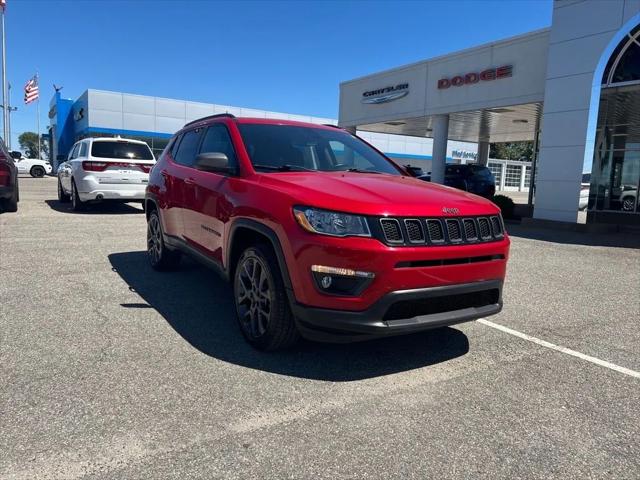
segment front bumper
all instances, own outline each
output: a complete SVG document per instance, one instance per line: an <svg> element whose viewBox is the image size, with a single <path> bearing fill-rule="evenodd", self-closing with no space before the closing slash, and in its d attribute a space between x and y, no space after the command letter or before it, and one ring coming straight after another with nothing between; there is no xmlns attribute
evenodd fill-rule
<svg viewBox="0 0 640 480"><path fill-rule="evenodd" d="M292 307L300 332L304 337L315 340L335 342L365 340L377 337L407 334L434 328L470 321L498 313L502 308L502 280L491 280L463 284L395 291L388 293L366 310L360 311L347 311L310 307L295 303Z"/></svg>

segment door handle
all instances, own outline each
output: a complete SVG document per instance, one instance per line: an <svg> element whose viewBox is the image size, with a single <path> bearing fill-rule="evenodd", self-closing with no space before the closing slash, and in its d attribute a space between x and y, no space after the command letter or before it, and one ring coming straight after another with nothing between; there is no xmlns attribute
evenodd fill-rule
<svg viewBox="0 0 640 480"><path fill-rule="evenodd" d="M192 178L186 178L184 181L185 184L190 185L195 185L196 183L196 181Z"/></svg>

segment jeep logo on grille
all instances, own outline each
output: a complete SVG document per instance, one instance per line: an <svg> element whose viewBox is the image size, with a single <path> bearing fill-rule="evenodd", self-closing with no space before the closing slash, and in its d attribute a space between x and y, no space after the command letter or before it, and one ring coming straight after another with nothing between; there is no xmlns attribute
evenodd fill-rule
<svg viewBox="0 0 640 480"><path fill-rule="evenodd" d="M459 213L459 209L454 207L455 208L443 207L442 210L443 214L454 215L460 214Z"/></svg>

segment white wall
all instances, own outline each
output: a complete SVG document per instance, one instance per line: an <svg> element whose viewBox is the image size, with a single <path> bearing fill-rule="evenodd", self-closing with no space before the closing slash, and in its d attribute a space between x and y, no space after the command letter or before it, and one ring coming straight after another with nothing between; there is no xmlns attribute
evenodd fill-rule
<svg viewBox="0 0 640 480"><path fill-rule="evenodd" d="M313 116L299 115L214 104L209 104L187 101L89 89L81 98L87 96L90 115L88 127L123 130L131 130L143 132L172 134L183 127L185 123L206 116L221 113L230 113L237 116L267 118L277 118L321 124L326 123L336 123L334 119ZM76 131L82 130L77 125Z"/></svg>
<svg viewBox="0 0 640 480"><path fill-rule="evenodd" d="M590 155L592 146L587 143L588 129L594 127L598 103L598 94L592 95L593 83L599 84L602 71L597 69L609 59L602 56L617 43L617 35L626 23L640 12L640 0L555 0L549 47L537 181L534 217L559 221L576 222L581 178L585 157Z"/></svg>
<svg viewBox="0 0 640 480"><path fill-rule="evenodd" d="M349 127L387 121L474 110L542 101L544 95L545 75L547 60L547 44L549 40L549 30L545 29L410 65L341 83L339 121L340 126ZM471 86L437 89L438 80L502 65L513 65L513 77L487 82L480 82ZM409 82L409 94L403 98L382 104L362 104L363 92L394 85Z"/></svg>

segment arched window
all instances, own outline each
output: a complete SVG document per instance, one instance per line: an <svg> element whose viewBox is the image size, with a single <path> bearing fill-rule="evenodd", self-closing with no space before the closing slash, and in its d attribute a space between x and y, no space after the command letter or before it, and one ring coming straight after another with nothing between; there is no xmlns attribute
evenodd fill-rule
<svg viewBox="0 0 640 480"><path fill-rule="evenodd" d="M615 49L608 63L603 76L602 82L604 87L612 86L618 84L632 82L640 82L640 24L634 30L627 35Z"/></svg>

